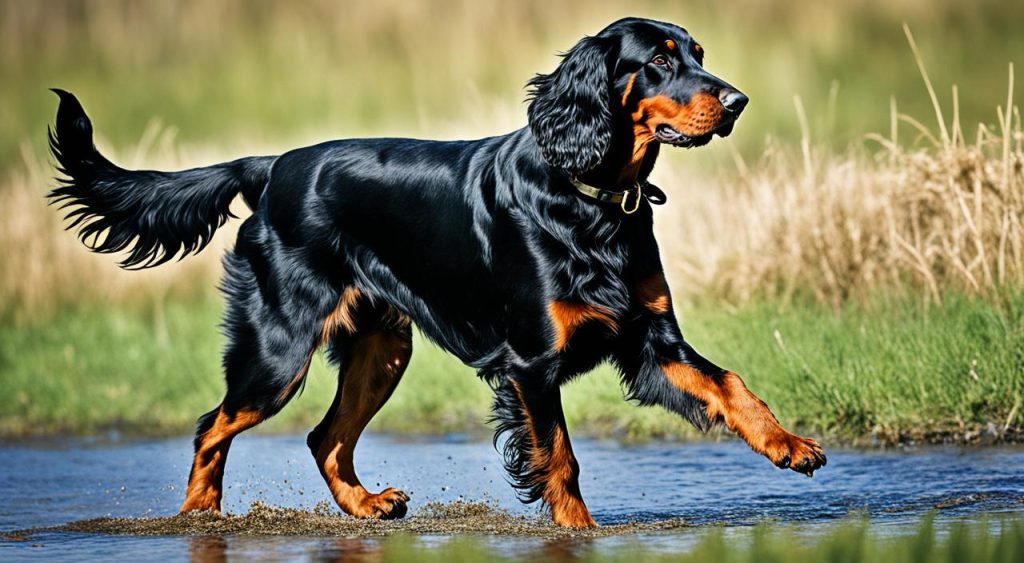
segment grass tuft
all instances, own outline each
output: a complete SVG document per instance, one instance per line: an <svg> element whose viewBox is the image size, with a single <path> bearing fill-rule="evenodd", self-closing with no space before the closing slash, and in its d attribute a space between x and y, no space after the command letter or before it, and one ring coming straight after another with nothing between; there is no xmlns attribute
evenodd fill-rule
<svg viewBox="0 0 1024 563"><path fill-rule="evenodd" d="M1017 294L999 308L982 299L961 296L924 310L911 298L895 298L864 305L848 304L838 316L821 304L807 303L782 311L765 302L730 311L711 305L680 310L689 339L700 351L741 374L753 391L764 398L785 425L843 442L889 443L903 441L992 441L1021 438L1024 359L1024 294ZM169 300L151 308L113 309L88 304L63 307L52 321L0 325L0 368L8 392L0 396L0 435L17 436L64 432L91 433L110 428L141 434L189 433L197 416L219 403L224 389L219 364L222 338L215 328L222 308L219 298L207 297L193 301ZM491 392L470 370L417 335L412 363L397 391L372 423L375 430L433 434L456 432L486 434ZM563 395L568 421L574 433L631 439L696 437L696 431L676 416L656 408L640 408L625 401L616 374L604 367L568 385ZM320 357L315 361L303 393L266 426L269 431L305 431L321 419L334 395L337 375Z"/></svg>
<svg viewBox="0 0 1024 563"><path fill-rule="evenodd" d="M839 309L851 299L864 301L881 291L919 292L926 302L941 303L947 294L979 295L998 300L1007 289L1024 286L1024 140L1019 109L1013 105L1013 77L1011 64L1006 107L997 108L998 128L978 124L974 141L968 143L961 132L951 136L913 38L906 30L926 86L934 102L939 131L937 136L916 120L893 110L891 136L867 136L880 150L871 153L866 146L854 146L844 153L812 146L806 124L800 148L772 145L752 172L744 168L711 191L683 195L695 208L677 236L700 250L679 257L689 278L702 281L691 294L698 297L711 293L736 304L766 298L786 302L809 298ZM898 123L910 124L920 136L909 147L900 143ZM797 97L798 121L807 124L801 104ZM960 122L953 123L953 132L963 131Z"/></svg>

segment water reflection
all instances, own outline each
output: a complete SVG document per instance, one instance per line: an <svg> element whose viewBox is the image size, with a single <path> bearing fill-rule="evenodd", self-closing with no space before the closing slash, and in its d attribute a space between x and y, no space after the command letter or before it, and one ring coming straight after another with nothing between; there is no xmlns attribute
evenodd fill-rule
<svg viewBox="0 0 1024 563"><path fill-rule="evenodd" d="M210 536L198 536L190 538L189 543L189 555L191 561L199 563L221 563L227 561L228 542L225 537L217 535Z"/></svg>
<svg viewBox="0 0 1024 563"><path fill-rule="evenodd" d="M188 538L190 561L198 563L218 563L233 559L291 559L295 558L344 563L376 563L386 560L413 560L426 549L434 550L441 549L446 554L461 560L487 560L499 557L571 563L585 560L600 546L603 540L569 539L498 538L483 536L449 536L417 537L405 535L383 538L316 538L286 537L276 538L237 536L206 535ZM605 543L610 548L632 545L632 541ZM686 543L675 542L676 548Z"/></svg>
<svg viewBox="0 0 1024 563"><path fill-rule="evenodd" d="M384 560L385 543L377 539L341 538L334 541L332 546L327 547L321 551L318 558L322 560L343 563L374 563Z"/></svg>

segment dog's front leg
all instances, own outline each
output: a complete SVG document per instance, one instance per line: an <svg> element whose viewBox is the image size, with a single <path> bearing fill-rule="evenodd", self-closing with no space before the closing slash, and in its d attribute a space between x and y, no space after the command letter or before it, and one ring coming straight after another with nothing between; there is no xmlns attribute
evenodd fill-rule
<svg viewBox="0 0 1024 563"><path fill-rule="evenodd" d="M721 422L747 442L753 450L766 456L777 466L809 475L826 463L825 453L815 440L794 435L783 428L765 403L751 392L737 374L719 367L700 355L684 340L672 311L669 291L663 275L658 273L640 279L634 288L634 309L629 322L623 328L615 358L631 397L646 405L657 404L682 415L700 429L705 430L715 423Z"/></svg>
<svg viewBox="0 0 1024 563"><path fill-rule="evenodd" d="M506 469L524 502L541 501L550 508L553 521L561 527L587 528L596 526L582 498L579 487L579 467L570 442L561 403L559 386L537 370L511 370L497 387L494 408L494 420L498 423L495 442L501 434L505 436L503 451Z"/></svg>

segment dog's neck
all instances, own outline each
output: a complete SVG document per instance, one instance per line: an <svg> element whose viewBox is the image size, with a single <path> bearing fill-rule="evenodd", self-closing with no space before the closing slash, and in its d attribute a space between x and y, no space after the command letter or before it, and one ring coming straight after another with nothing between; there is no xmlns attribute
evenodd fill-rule
<svg viewBox="0 0 1024 563"><path fill-rule="evenodd" d="M578 176L579 180L602 189L621 190L646 181L653 168L659 153L660 146L646 126L635 126L630 119L629 123L624 121L616 124L612 143L601 162L596 167Z"/></svg>

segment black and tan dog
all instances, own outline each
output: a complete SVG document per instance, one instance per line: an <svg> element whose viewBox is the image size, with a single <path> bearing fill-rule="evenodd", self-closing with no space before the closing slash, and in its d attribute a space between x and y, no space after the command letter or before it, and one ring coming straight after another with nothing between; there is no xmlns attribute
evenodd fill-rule
<svg viewBox="0 0 1024 563"><path fill-rule="evenodd" d="M403 517L409 497L398 489L367 492L353 470L353 451L362 430L395 389L411 356L411 326L476 370L495 390L494 416L504 441L504 461L524 501L544 500L559 526L595 526L579 492L578 473L560 402L560 385L608 359L618 367L629 396L642 405L659 405L679 414L703 430L720 421L777 465L810 475L827 461L817 442L788 433L738 376L707 361L686 343L677 325L652 228L652 205L664 195L647 181L662 144L693 148L730 133L748 98L703 68L703 49L684 29L670 24L634 18L619 21L574 46L552 73L530 79L529 126L500 137L454 142L382 138L333 141L271 157L256 157L180 172L132 171L117 167L94 149L91 124L75 97L63 90L51 145L65 178L49 197L64 206L82 241L96 252L128 251L124 267L150 267L201 249L230 215L229 204L240 193L255 213L242 224L235 247L225 256L226 350L222 359L228 389L221 405L199 418L194 460L182 511L220 509L225 461L233 437L277 413L301 387L313 354L324 345L340 371L337 393L325 417L306 441L338 505L357 517Z"/></svg>

